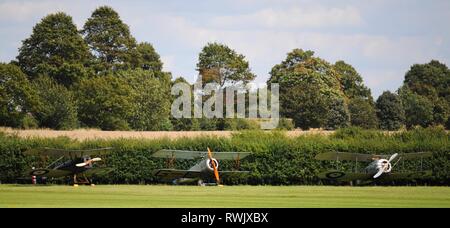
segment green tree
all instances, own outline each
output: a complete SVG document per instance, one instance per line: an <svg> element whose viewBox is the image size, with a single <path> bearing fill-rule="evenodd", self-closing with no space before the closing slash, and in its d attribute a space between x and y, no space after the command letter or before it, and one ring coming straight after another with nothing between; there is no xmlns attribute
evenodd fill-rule
<svg viewBox="0 0 450 228"><path fill-rule="evenodd" d="M139 68L156 72L161 72L163 67L163 64L160 59L160 55L159 55L151 44L146 42L143 42L138 44L136 49L138 54L138 57L132 60L133 61L133 67L135 68Z"/></svg>
<svg viewBox="0 0 450 228"><path fill-rule="evenodd" d="M341 89L340 76L332 66L324 60L314 56L314 51L304 51L300 49L294 49L292 52L288 53L287 58L281 63L274 66L270 72L271 78L267 81L269 88L271 83L278 83L280 87L280 109L281 115L288 118L292 118L296 126L304 129L322 127L326 127L328 109L331 101L337 99L341 99L345 101L345 95Z"/></svg>
<svg viewBox="0 0 450 228"><path fill-rule="evenodd" d="M329 101L329 106L327 114L327 118L326 127L328 129L334 130L339 128L348 127L350 124L350 115L346 102L342 99L336 99Z"/></svg>
<svg viewBox="0 0 450 228"><path fill-rule="evenodd" d="M357 98L351 99L349 103L349 108L351 123L354 126L356 126L367 129L374 129L378 127L378 121L375 108L373 103L366 99L361 98Z"/></svg>
<svg viewBox="0 0 450 228"><path fill-rule="evenodd" d="M376 100L377 115L380 122L380 128L384 130L397 130L402 127L405 120L405 111L403 107L402 102L400 98L397 94L391 93L390 91L386 91Z"/></svg>
<svg viewBox="0 0 450 228"><path fill-rule="evenodd" d="M85 24L82 31L85 40L96 57L96 60L94 68L98 71L102 72L109 71L114 71L120 69L126 69L130 68L134 58L139 57L139 55L136 50L136 41L131 34L128 25L122 22L117 12L109 6L101 6L95 10Z"/></svg>
<svg viewBox="0 0 450 228"><path fill-rule="evenodd" d="M127 85L130 85L132 89L132 106L130 118L128 121L133 129L138 130L172 130L172 125L169 120L170 114L171 101L170 96L166 96L170 93L170 77L167 73L164 81L154 76L153 72L140 69L132 70L122 71L116 72L116 77L119 77L125 81Z"/></svg>
<svg viewBox="0 0 450 228"><path fill-rule="evenodd" d="M343 61L339 61L335 63L334 68L341 77L341 82L343 91L346 96L351 99L359 97L362 98L372 99L370 90L363 84L363 80L359 73L350 65Z"/></svg>
<svg viewBox="0 0 450 228"><path fill-rule="evenodd" d="M405 120L406 125L409 129L415 126L429 127L428 126L432 125L433 121L433 109L434 105L424 96L421 96L411 91L406 88L402 88L399 92L402 99L403 105L404 106L406 119Z"/></svg>
<svg viewBox="0 0 450 228"><path fill-rule="evenodd" d="M431 124L438 125L444 125L449 120L450 112L450 70L446 65L435 60L433 60L426 64L416 64L412 66L410 70L406 73L403 87L412 93L422 97L421 98L415 97L409 100L410 104L417 102L427 105L421 109L421 113L422 117L428 117L420 122L419 118L412 122L416 123L421 122L419 125L427 125ZM430 120L428 113L429 110L428 103L431 103L433 111L432 123L424 123ZM415 116L419 114L418 112Z"/></svg>
<svg viewBox="0 0 450 228"><path fill-rule="evenodd" d="M433 59L430 63L426 64L416 64L412 66L410 70L406 73L404 83L411 91L420 95L425 96L429 98L434 97L446 97L450 96L450 72L449 68L445 65Z"/></svg>
<svg viewBox="0 0 450 228"><path fill-rule="evenodd" d="M0 63L0 126L23 127L23 123L27 116L27 113L32 112L36 105L38 105L36 94L28 79L18 66L11 64Z"/></svg>
<svg viewBox="0 0 450 228"><path fill-rule="evenodd" d="M203 83L217 82L221 87L224 87L226 83L233 84L241 83L245 84L251 81L256 77L250 70L249 64L244 55L236 53L234 50L223 44L215 43L208 43L202 50L199 55L199 60L197 64L197 69L202 77Z"/></svg>
<svg viewBox="0 0 450 228"><path fill-rule="evenodd" d="M292 118L296 126L308 131L309 128L317 128L324 127L326 123L328 116L328 102L326 97L319 93L319 88L315 85L299 85L290 88L286 93L280 94L281 110L281 115L287 117Z"/></svg>
<svg viewBox="0 0 450 228"><path fill-rule="evenodd" d="M72 18L64 13L51 14L42 19L38 24L34 26L31 36L23 41L17 57L18 63L24 72L32 79L36 78L40 74L48 75L61 84L68 86L78 81L89 73L84 66L88 62L91 57L87 46L83 39L79 34L75 24L73 23Z"/></svg>
<svg viewBox="0 0 450 228"><path fill-rule="evenodd" d="M130 127L127 121L132 117L134 105L133 104L135 95L133 93L133 89L125 79L111 75L106 75L82 80L76 89L78 101L78 113L81 123L85 126L99 128L103 130L129 130Z"/></svg>
<svg viewBox="0 0 450 228"><path fill-rule="evenodd" d="M53 129L62 130L73 129L78 127L77 108L75 99L71 91L56 82L51 78L47 76L40 76L32 82L38 97L40 106L35 113L36 118L40 124L41 127L45 127Z"/></svg>

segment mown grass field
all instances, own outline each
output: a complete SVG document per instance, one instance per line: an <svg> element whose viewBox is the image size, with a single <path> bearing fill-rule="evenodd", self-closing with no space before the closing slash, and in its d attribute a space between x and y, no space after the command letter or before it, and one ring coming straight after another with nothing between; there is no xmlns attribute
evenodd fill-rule
<svg viewBox="0 0 450 228"><path fill-rule="evenodd" d="M5 208L34 207L160 207L192 207L199 208L222 207L236 207L240 208L259 207L277 208L282 207L409 207L450 207L450 187L341 187L319 186L234 186L216 187L145 185L99 185L94 187L86 186L75 187L69 186L41 186L19 185L0 185L0 207Z"/></svg>

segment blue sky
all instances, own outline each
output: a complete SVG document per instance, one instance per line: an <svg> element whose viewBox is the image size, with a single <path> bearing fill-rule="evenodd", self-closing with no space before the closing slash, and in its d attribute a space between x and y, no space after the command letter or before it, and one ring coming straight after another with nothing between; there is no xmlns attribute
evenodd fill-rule
<svg viewBox="0 0 450 228"><path fill-rule="evenodd" d="M450 0L350 0L346 1L330 0L266 0L190 1L177 0L151 1L52 1L48 0L36 1L18 1L0 0L0 61L7 62L15 58L22 41L30 35L33 26L47 14L59 11L64 11L73 17L75 23L81 28L85 21L96 7L103 5L112 6L120 15L123 21L129 25L132 33L139 42L144 41L152 43L162 58L165 70L172 72L174 77L182 76L192 83L198 75L195 70L199 51L208 42L223 42L246 56L253 71L257 76L256 83L263 83L267 80L270 69L286 57L286 53L295 48L309 49L315 51L316 55L332 63L338 60L343 60L353 65L363 77L366 84L376 97L386 90L395 90L401 85L405 73L413 63L427 63L433 58L450 65Z"/></svg>

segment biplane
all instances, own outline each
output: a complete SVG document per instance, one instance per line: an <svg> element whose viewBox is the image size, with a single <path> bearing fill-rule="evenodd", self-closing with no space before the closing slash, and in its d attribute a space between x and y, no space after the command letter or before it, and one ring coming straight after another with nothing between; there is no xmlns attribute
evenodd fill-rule
<svg viewBox="0 0 450 228"><path fill-rule="evenodd" d="M164 169L160 169L154 170L153 174L162 181L172 181L173 184L191 184L197 182L198 185L220 185L221 179L219 178L233 175L239 175L248 174L248 171L238 171L240 164L240 160L250 155L250 152L223 152L213 153L208 147L206 151L197 151L175 150L168 150L166 149L155 152L152 156L156 158L163 158L167 159L167 165L170 168ZM189 169L185 170L173 169L174 163L176 159L187 159L191 160L200 159L200 161ZM219 160L235 160L236 171L219 171ZM216 183L205 183L204 181L210 180L214 179Z"/></svg>
<svg viewBox="0 0 450 228"><path fill-rule="evenodd" d="M319 154L315 157L316 160L329 161L351 161L355 162L354 169L355 172L344 172L336 170L331 170L323 172L318 175L320 179L325 179L341 181L350 181L359 180L363 181L370 180L375 180L379 179L384 180L415 179L422 178L430 174L427 172L423 171L423 159L433 156L431 152L403 153L395 153L391 155L378 155L354 153L342 152L327 152ZM392 172L393 169L400 161L417 160L420 159L420 171L398 172ZM358 169L358 162L370 162L366 168L362 171Z"/></svg>
<svg viewBox="0 0 450 228"><path fill-rule="evenodd" d="M39 156L42 158L47 158L52 157L57 159L45 168L30 169L27 173L28 176L44 177L49 178L57 178L69 176L73 177L73 182L74 186L78 186L78 184L88 184L94 186L88 177L97 174L102 174L110 172L111 169L104 167L97 167L93 164L103 160L98 156L107 155L112 151L112 148L105 148L81 150L71 150L48 148L39 148L37 149L31 149L24 152L25 155L35 156Z"/></svg>

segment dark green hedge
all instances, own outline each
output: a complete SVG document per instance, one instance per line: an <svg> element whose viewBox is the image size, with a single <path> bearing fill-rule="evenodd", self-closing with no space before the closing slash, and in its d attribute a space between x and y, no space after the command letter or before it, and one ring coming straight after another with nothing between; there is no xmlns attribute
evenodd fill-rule
<svg viewBox="0 0 450 228"><path fill-rule="evenodd" d="M111 146L115 148L113 153L105 159L106 164L115 170L107 175L95 177L97 183L119 184L156 183L151 171L157 168L165 168L165 160L151 158L151 153L164 148L190 150L204 150L209 147L216 151L246 151L253 152L252 156L241 161L241 169L253 171L248 177L244 178L235 177L224 180L225 184L263 184L280 185L303 184L324 184L315 176L321 171L332 168L337 165L344 170L352 170L354 162L346 162L338 164L334 162L322 162L314 160L314 156L318 153L329 151L345 151L349 152L387 154L398 152L403 153L425 151L434 151L432 159L424 160L423 165L424 169L432 170L433 176L426 180L401 182L395 184L416 184L449 185L450 171L449 134L440 128L416 129L411 131L388 134L377 131L362 130L357 128L351 128L338 131L330 136L310 135L293 138L286 137L283 131L276 131L269 133L254 131L243 132L237 133L230 138L206 137L191 139L184 138L175 140L163 139L154 140L130 139L108 140L96 140L81 142L66 138L46 139L24 139L13 136L8 136L0 133L0 180L3 184L16 182L23 172L33 166L42 166L42 159L23 156L22 152L30 148L51 147L76 149L106 147ZM420 165L419 161L405 163L397 168L405 170L417 170ZM196 162L178 160L176 164L177 168L186 169ZM221 162L220 169L232 169L233 162ZM364 167L363 163L358 167Z"/></svg>

